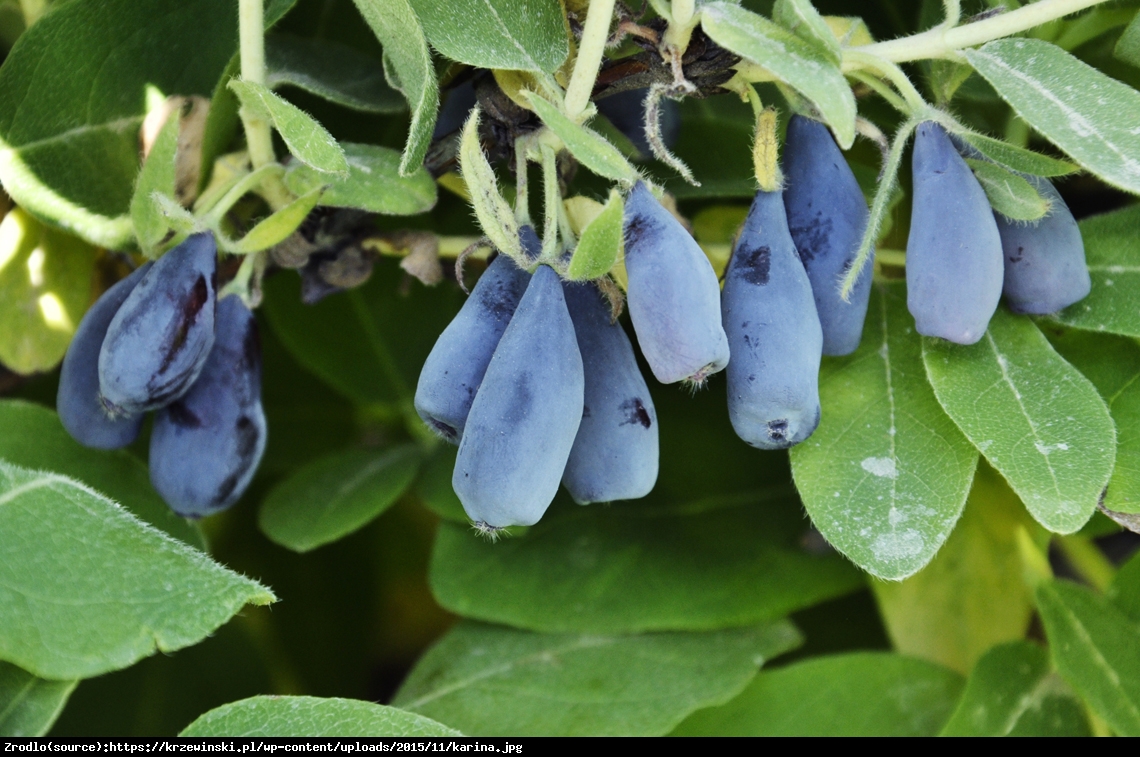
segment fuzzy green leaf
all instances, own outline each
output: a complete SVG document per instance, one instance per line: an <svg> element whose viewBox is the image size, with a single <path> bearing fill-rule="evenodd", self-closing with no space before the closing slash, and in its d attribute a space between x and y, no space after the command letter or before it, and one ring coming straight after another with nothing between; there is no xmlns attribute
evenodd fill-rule
<svg viewBox="0 0 1140 757"><path fill-rule="evenodd" d="M1117 42L1114 52L1116 57L1135 66L1140 67L1140 14L1137 14L1129 24Z"/></svg>
<svg viewBox="0 0 1140 757"><path fill-rule="evenodd" d="M842 61L840 43L831 28L809 0L777 0L773 6L772 17L774 21L824 53L837 65Z"/></svg>
<svg viewBox="0 0 1140 757"><path fill-rule="evenodd" d="M836 63L824 52L763 17L730 2L713 2L701 7L701 27L718 44L765 68L776 77L811 100L834 131L840 147L849 149L854 142L856 107L853 93Z"/></svg>
<svg viewBox="0 0 1140 757"><path fill-rule="evenodd" d="M1072 533L1085 524L1092 515L1111 474L1115 457L1116 431L1106 406L1089 381L1057 354L1030 319L999 309L991 320L988 331L976 345L963 346L932 338L923 338L923 355L928 376L943 407L963 432L1005 478L1038 522L1057 533Z"/></svg>
<svg viewBox="0 0 1140 757"><path fill-rule="evenodd" d="M1019 147L1006 142L974 133L965 133L958 136L989 159L1014 171L1045 177L1055 177L1067 175L1080 170L1078 165L1054 158Z"/></svg>
<svg viewBox="0 0 1140 757"><path fill-rule="evenodd" d="M155 191L172 199L175 195L176 175L175 161L177 152L180 122L179 114L175 112L170 115L154 143L140 172L130 204L130 211L136 237L140 247L146 253L153 254L166 236L170 225L167 218L152 196Z"/></svg>
<svg viewBox="0 0 1140 757"><path fill-rule="evenodd" d="M477 106L471 112L463 129L459 149L459 161L462 174L467 187L476 216L484 232L497 249L517 261L523 261L525 257L519 238L519 226L512 209L499 192L495 173L483 152L478 132L480 111Z"/></svg>
<svg viewBox="0 0 1140 757"><path fill-rule="evenodd" d="M623 636L537 634L467 621L456 626L420 659L392 702L397 706L449 724L469 735L664 735L695 710L728 702L746 686L763 662L800 644L800 635L787 620L752 628L706 633L669 633Z"/></svg>
<svg viewBox="0 0 1140 757"><path fill-rule="evenodd" d="M1058 47L1043 40L1016 38L990 42L979 49L963 51L967 59L1028 124L1063 150L1084 167L1108 183L1130 192L1140 193L1140 133L1135 129L1140 120L1140 93L1084 63Z"/></svg>
<svg viewBox="0 0 1140 757"><path fill-rule="evenodd" d="M822 418L818 431L791 451L792 470L807 511L826 539L861 567L879 577L898 581L925 567L946 540L962 512L976 466L977 453L939 405L927 381L921 358L920 342L906 307L906 291L898 284L874 286L861 344L852 356L825 360L820 379Z"/></svg>
<svg viewBox="0 0 1140 757"><path fill-rule="evenodd" d="M291 165L286 174L285 181L288 188L296 194L302 194L320 186L327 187L320 200L322 206L354 208L387 215L414 215L428 211L436 204L438 187L427 170L421 167L404 176L399 172L400 154L388 148L364 144L342 143L348 166L348 175L343 178L331 177L302 164Z"/></svg>
<svg viewBox="0 0 1140 757"><path fill-rule="evenodd" d="M314 119L264 86L253 82L234 79L229 84L230 89L235 92L243 107L272 123L288 147L293 157L318 171L342 176L347 174L348 167L343 150L332 136Z"/></svg>
<svg viewBox="0 0 1140 757"><path fill-rule="evenodd" d="M382 63L350 47L331 40L302 38L284 34L273 34L266 37L267 86L274 89L284 86L295 86L336 104L365 113L396 113L406 110L406 104L402 96L387 84Z"/></svg>
<svg viewBox="0 0 1140 757"><path fill-rule="evenodd" d="M46 680L35 676L13 665L0 661L0 736L25 737L46 735L61 711L78 682L73 680Z"/></svg>
<svg viewBox="0 0 1140 757"><path fill-rule="evenodd" d="M181 737L259 736L268 737L420 737L461 736L459 732L423 716L395 708L358 700L301 696L256 696L216 708L202 715L180 733Z"/></svg>
<svg viewBox="0 0 1140 757"><path fill-rule="evenodd" d="M170 652L199 642L246 604L268 604L276 598L264 587L217 564L207 556L143 523L117 504L80 483L55 473L35 472L0 462L0 657L44 678L62 679L90 677L128 666L157 651Z"/></svg>
<svg viewBox="0 0 1140 757"><path fill-rule="evenodd" d="M528 92L526 96L540 118L563 142L571 154L587 168L600 176L633 184L639 176L636 170L625 158L617 148L598 133L569 119L552 104L536 93Z"/></svg>
<svg viewBox="0 0 1140 757"><path fill-rule="evenodd" d="M1045 216L1050 209L1050 205L1025 178L1001 166L985 160L965 159L982 187L992 208L1011 220L1028 222L1038 220Z"/></svg>
<svg viewBox="0 0 1140 757"><path fill-rule="evenodd" d="M480 68L523 70L538 72L555 72L570 53L561 4L556 0L410 0L433 47L447 58Z"/></svg>
<svg viewBox="0 0 1140 757"><path fill-rule="evenodd" d="M615 190L611 190L610 196L601 212L583 230L570 262L567 274L568 279L577 281L597 279L607 274L623 253L623 201L621 195Z"/></svg>
<svg viewBox="0 0 1140 757"><path fill-rule="evenodd" d="M323 186L317 186L294 200L284 207L258 222L244 237L236 241L219 239L219 246L227 252L238 254L247 254L267 249L285 240L295 231L319 202L324 190Z"/></svg>

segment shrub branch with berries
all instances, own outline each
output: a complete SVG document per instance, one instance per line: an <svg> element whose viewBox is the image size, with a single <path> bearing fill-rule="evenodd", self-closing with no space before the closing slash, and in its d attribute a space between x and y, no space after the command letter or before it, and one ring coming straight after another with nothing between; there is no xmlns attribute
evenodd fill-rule
<svg viewBox="0 0 1140 757"><path fill-rule="evenodd" d="M993 0L866 4L801 0L410 0L63 0L0 4L0 184L0 698L0 735L83 734L138 670L163 681L219 663L232 674L209 696L149 703L156 730L186 735L903 734L1140 735L1140 382L1140 5L1130 0Z"/></svg>

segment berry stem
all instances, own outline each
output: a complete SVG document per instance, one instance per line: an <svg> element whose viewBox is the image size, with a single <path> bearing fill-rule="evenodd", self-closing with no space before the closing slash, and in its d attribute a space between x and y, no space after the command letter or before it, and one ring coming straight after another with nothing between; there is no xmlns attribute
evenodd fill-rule
<svg viewBox="0 0 1140 757"><path fill-rule="evenodd" d="M564 111L569 118L576 120L585 112L590 100L609 34L609 29L616 0L593 0L590 4L576 60L567 91L564 107Z"/></svg>
<svg viewBox="0 0 1140 757"><path fill-rule="evenodd" d="M544 189L544 208L545 220L541 258L545 262L549 262L556 256L558 248L558 212L557 205L561 203L561 199L558 183L556 156L554 150L544 143L541 148Z"/></svg>
<svg viewBox="0 0 1140 757"><path fill-rule="evenodd" d="M881 57L855 49L845 52L844 65L845 69L850 63L851 68L870 70L891 82L903 97L907 106L906 112L910 115L924 111L929 107L921 95L907 76L897 65Z"/></svg>
<svg viewBox="0 0 1140 757"><path fill-rule="evenodd" d="M263 0L239 0L239 32L241 73L243 80L266 85L266 74L264 40L264 21ZM243 107L240 112L251 162L254 170L276 162L270 125L266 120L248 112ZM286 206L291 199L278 175L263 182L264 197L274 211Z"/></svg>

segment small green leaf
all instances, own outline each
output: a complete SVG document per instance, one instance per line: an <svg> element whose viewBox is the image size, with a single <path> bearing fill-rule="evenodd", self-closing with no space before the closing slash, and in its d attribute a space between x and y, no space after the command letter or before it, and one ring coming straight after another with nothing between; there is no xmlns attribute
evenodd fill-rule
<svg viewBox="0 0 1140 757"><path fill-rule="evenodd" d="M962 519L932 562L918 573L901 582L871 584L895 651L938 662L960 672L967 672L987 649L997 643L1025 637L1033 611L1032 593L1023 580L1024 568L1016 537L1020 529L1034 526L1022 504L997 473L984 463L978 468Z"/></svg>
<svg viewBox="0 0 1140 757"><path fill-rule="evenodd" d="M856 107L853 93L836 63L825 53L763 17L730 2L713 2L701 7L701 27L714 41L731 51L765 68L780 80L803 94L818 108L823 118L833 129L840 147L848 150L854 142Z"/></svg>
<svg viewBox="0 0 1140 757"><path fill-rule="evenodd" d="M518 261L526 259L519 239L519 227L511 208L499 192L495 174L483 151L478 132L480 110L477 105L471 112L463 129L459 149L459 162L463 178L469 191L476 216L484 232L498 250Z"/></svg>
<svg viewBox="0 0 1140 757"><path fill-rule="evenodd" d="M1092 515L1111 474L1115 457L1116 436L1112 420L1093 384L1057 354L1030 319L998 309L982 339L975 345L963 346L932 338L923 338L923 356L930 381L941 404L962 431L1005 478L1038 522L1056 533L1072 533L1082 527Z"/></svg>
<svg viewBox="0 0 1140 757"><path fill-rule="evenodd" d="M461 615L546 632L624 633L657 630L709 630L771 620L859 588L858 574L835 555L811 555L800 546L804 526L798 505L780 489L725 496L672 507L658 500L622 504L609 510L557 504L524 535L489 544L475 537L466 523L442 523L432 557L430 579L436 599L446 608Z"/></svg>
<svg viewBox="0 0 1140 757"><path fill-rule="evenodd" d="M1133 339L1113 335L1071 330L1051 340L1059 353L1085 375L1094 385L1107 404L1117 430L1116 462L1103 501L1104 507L1115 512L1140 513L1140 345Z"/></svg>
<svg viewBox="0 0 1140 757"><path fill-rule="evenodd" d="M583 231L571 259L567 275L568 279L578 281L595 279L605 275L623 254L623 201L621 195L615 190L611 190L609 198L600 214L591 221Z"/></svg>
<svg viewBox="0 0 1140 757"><path fill-rule="evenodd" d="M820 379L822 418L818 431L791 451L792 470L807 511L826 539L857 564L879 578L902 580L928 564L950 534L963 510L978 456L939 405L927 381L921 359L919 338L907 309L905 290L897 284L874 286L861 344L857 351L847 358L825 359Z"/></svg>
<svg viewBox="0 0 1140 757"><path fill-rule="evenodd" d="M1036 644L1018 640L995 646L981 658L971 673L961 700L953 715L940 734L945 736L1091 736L1088 722L1080 703L1065 683L1052 671L1047 652Z"/></svg>
<svg viewBox="0 0 1140 757"><path fill-rule="evenodd" d="M824 53L838 66L842 58L839 41L825 20L813 6L809 0L777 0L773 6L772 17L774 21Z"/></svg>
<svg viewBox="0 0 1140 757"><path fill-rule="evenodd" d="M264 587L213 562L207 556L141 522L117 504L81 484L57 474L31 471L0 462L0 657L44 678L63 679L91 677L128 666L156 651L169 652L197 643L221 625L246 604L268 604L276 598Z"/></svg>
<svg viewBox="0 0 1140 757"><path fill-rule="evenodd" d="M227 252L238 254L247 254L267 249L285 240L297 229L321 199L325 187L317 186L294 200L284 207L260 221L240 240L232 241L219 237L219 246Z"/></svg>
<svg viewBox="0 0 1140 757"><path fill-rule="evenodd" d="M78 682L74 680L46 680L35 676L13 665L0 661L0 736L19 737L43 736L47 733L66 704L68 699Z"/></svg>
<svg viewBox="0 0 1140 757"><path fill-rule="evenodd" d="M984 190L992 208L1011 220L1028 222L1038 220L1045 216L1050 210L1050 205L1025 178L1003 167L988 161L966 158L967 162Z"/></svg>
<svg viewBox="0 0 1140 757"><path fill-rule="evenodd" d="M437 199L437 185L425 168L421 167L406 175L402 175L399 170L400 154L388 148L365 144L343 143L343 147L348 165L348 175L344 178L332 178L303 164L291 164L284 179L288 188L296 194L301 194L319 186L327 187L319 202L323 206L354 208L387 215L414 215L433 209Z"/></svg>
<svg viewBox="0 0 1140 757"><path fill-rule="evenodd" d="M339 539L366 525L396 502L413 482L423 457L415 445L402 445L389 450L356 449L331 454L309 463L270 491L260 509L259 527L272 541L298 552L306 552Z"/></svg>
<svg viewBox="0 0 1140 757"><path fill-rule="evenodd" d="M52 471L81 481L116 501L136 516L170 535L200 549L205 549L206 545L200 530L188 520L176 516L153 489L146 466L125 450L96 450L82 446L68 435L55 412L42 406L18 400L2 400L0 404L0 459L28 469Z"/></svg>
<svg viewBox="0 0 1140 757"><path fill-rule="evenodd" d="M1140 736L1140 626L1102 597L1083 587L1064 581L1044 582L1037 590L1038 608L1057 669L1077 690L1088 704L1119 736Z"/></svg>
<svg viewBox="0 0 1140 757"><path fill-rule="evenodd" d="M1108 183L1130 192L1140 193L1140 135L1135 126L1140 120L1140 93L1084 63L1058 47L1043 40L1016 38L990 42L979 49L963 51L968 60L1029 125L1062 149L1084 167Z"/></svg>
<svg viewBox="0 0 1140 757"><path fill-rule="evenodd" d="M400 167L400 174L407 176L422 167L426 153L430 146L439 104L438 84L432 59L420 21L408 0L354 0L355 5L384 48L385 75L390 85L401 92L408 102L412 117Z"/></svg>
<svg viewBox="0 0 1140 757"><path fill-rule="evenodd" d="M154 143L140 172L130 204L130 212L139 246L145 253L152 254L166 236L170 225L166 216L153 200L152 194L157 192L171 198L175 195L176 174L175 161L177 152L180 121L179 114L175 112L170 115Z"/></svg>
<svg viewBox="0 0 1140 757"><path fill-rule="evenodd" d="M1140 14L1136 15L1129 24L1117 42L1114 53L1117 58L1140 68Z"/></svg>
<svg viewBox="0 0 1140 757"><path fill-rule="evenodd" d="M562 140L569 152L587 168L600 176L633 184L639 177L637 171L625 158L617 148L598 133L569 119L552 104L536 93L527 92L526 97L543 122Z"/></svg>
<svg viewBox="0 0 1140 757"><path fill-rule="evenodd" d="M180 733L180 737L260 736L265 737L405 737L460 736L460 732L425 717L395 708L358 700L301 696L256 696L216 708L202 715Z"/></svg>
<svg viewBox="0 0 1140 757"><path fill-rule="evenodd" d="M740 696L723 706L698 712L680 725L672 734L691 736L935 736L948 717L963 686L962 676L928 662L891 653L860 652L814 658L772 671L762 671Z"/></svg>
<svg viewBox="0 0 1140 757"><path fill-rule="evenodd" d="M1055 177L1064 176L1078 171L1079 167L1072 163L1047 156L995 139L979 134L966 132L958 136L988 158L1014 171L1045 177Z"/></svg>
<svg viewBox="0 0 1140 757"><path fill-rule="evenodd" d="M327 39L308 39L285 34L266 35L265 44L268 87L275 89L284 86L295 86L336 104L366 113L397 113L406 109L406 104L402 96L387 84L382 62L361 53L351 47Z"/></svg>
<svg viewBox="0 0 1140 757"><path fill-rule="evenodd" d="M451 482L457 454L457 450L453 445L441 444L430 458L422 467L415 489L422 503L431 511L445 520L468 525L469 520L458 497L455 493Z"/></svg>
<svg viewBox="0 0 1140 757"><path fill-rule="evenodd" d="M800 644L800 635L787 620L752 628L706 633L666 633L629 636L567 635L538 634L466 621L456 626L421 658L397 694L392 704L449 724L469 735L664 735L695 710L728 702L747 685L763 662Z"/></svg>
<svg viewBox="0 0 1140 757"><path fill-rule="evenodd" d="M446 57L478 68L524 70L538 72L553 72L559 68L569 54L568 38L561 5L557 0L410 0L433 47Z"/></svg>
<svg viewBox="0 0 1140 757"><path fill-rule="evenodd" d="M269 121L282 137L294 158L321 172L342 175L348 174L348 167L343 150L332 136L314 119L264 86L253 82L235 79L228 85L241 102L242 107Z"/></svg>
<svg viewBox="0 0 1140 757"><path fill-rule="evenodd" d="M1135 244L1140 231L1140 205L1134 205L1114 212L1092 216L1079 223L1092 284L1089 296L1051 317L1059 322L1076 328L1094 331L1103 331L1140 338L1140 251Z"/></svg>
<svg viewBox="0 0 1140 757"><path fill-rule="evenodd" d="M16 373L28 374L50 370L60 362L89 303L96 251L82 240L42 224L21 208L13 208L0 222L0 362Z"/></svg>

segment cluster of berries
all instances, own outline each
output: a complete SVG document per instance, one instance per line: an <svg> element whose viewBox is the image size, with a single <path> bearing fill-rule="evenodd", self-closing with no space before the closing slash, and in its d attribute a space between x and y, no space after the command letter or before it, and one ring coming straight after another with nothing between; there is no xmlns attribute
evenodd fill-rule
<svg viewBox="0 0 1140 757"><path fill-rule="evenodd" d="M150 475L153 486L178 515L199 518L229 507L240 497L253 477L266 444L266 422L261 403L261 351L253 315L238 297L216 298L217 248L212 234L194 234L155 262L144 265L106 291L86 313L64 358L56 404L63 426L81 445L108 450L129 445L139 436L145 412L156 410L149 450Z"/></svg>

